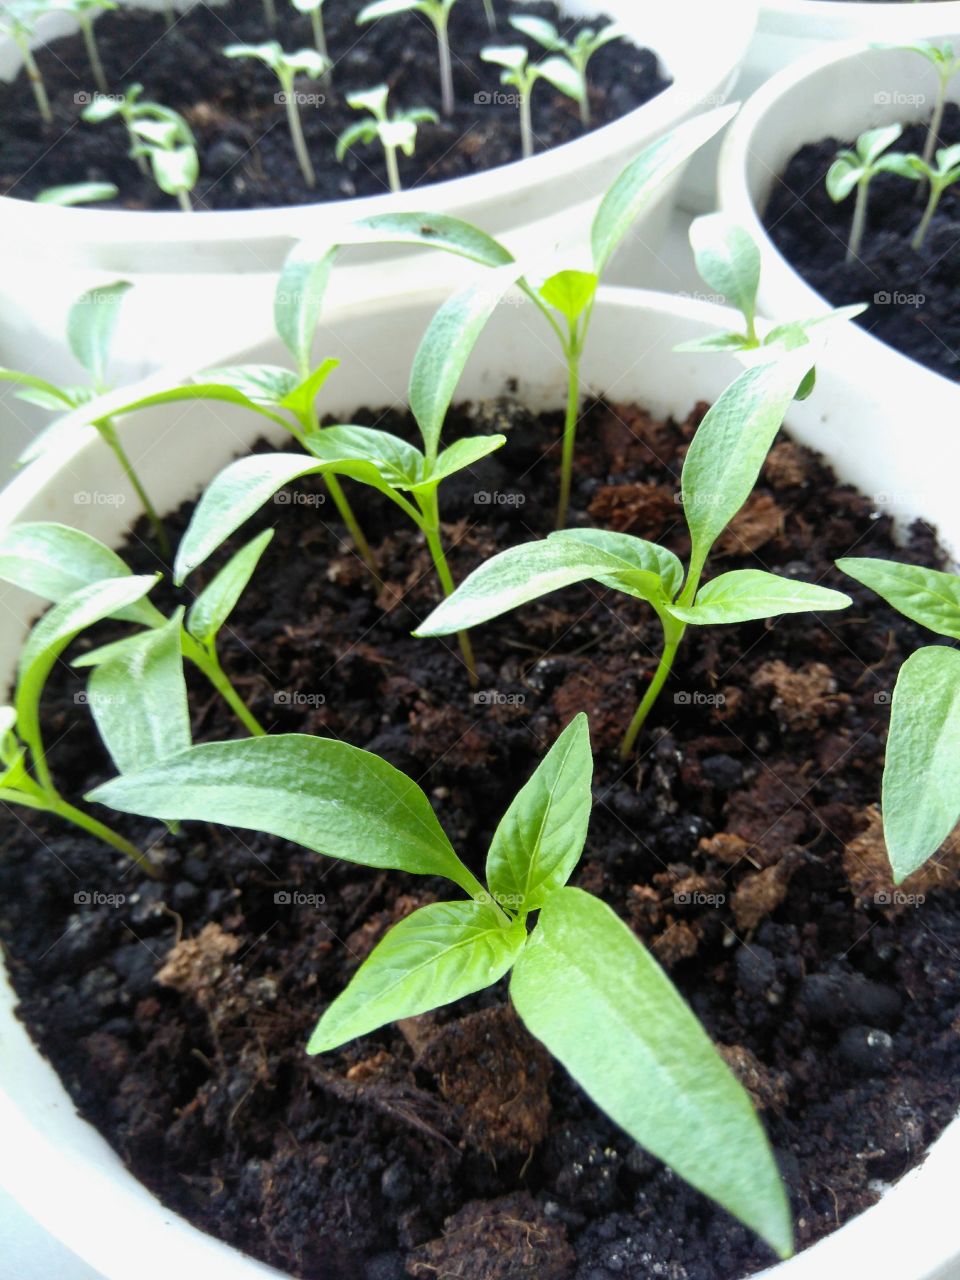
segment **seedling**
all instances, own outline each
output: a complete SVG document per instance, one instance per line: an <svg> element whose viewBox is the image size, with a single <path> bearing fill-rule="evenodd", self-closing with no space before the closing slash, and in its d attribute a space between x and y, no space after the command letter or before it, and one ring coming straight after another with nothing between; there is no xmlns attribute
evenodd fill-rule
<svg viewBox="0 0 960 1280"><path fill-rule="evenodd" d="M117 5L114 0L50 0L49 8L70 14L78 23L84 43L94 81L98 89L105 94L109 92L109 86L100 55L94 28L95 20L104 12L116 9Z"/></svg>
<svg viewBox="0 0 960 1280"><path fill-rule="evenodd" d="M15 393L18 399L56 413L57 417L49 427L38 435L18 460L20 464L25 464L59 446L65 434L81 424L68 415L73 410L90 403L109 390L106 374L113 339L123 298L132 286L127 282L121 281L86 291L70 309L67 321L67 341L73 355L89 376L89 383L78 387L62 387L31 374L0 367L0 380L18 384L23 388ZM169 555L169 544L161 521L130 459L121 443L111 417L104 417L90 421L112 451L143 505L162 554Z"/></svg>
<svg viewBox="0 0 960 1280"><path fill-rule="evenodd" d="M371 22L403 13L416 12L424 15L433 25L437 37L442 109L444 115L449 116L453 114L455 104L450 46L448 33L449 17L455 0L375 0L360 11L355 21L361 26ZM489 23L489 9L487 15Z"/></svg>
<svg viewBox="0 0 960 1280"><path fill-rule="evenodd" d="M899 884L935 854L960 820L960 651L948 645L931 645L917 650L901 666L893 693L882 788L882 811L885 842L895 882ZM907 618L952 641L960 640L960 575L874 558L843 558L836 563L842 571L869 588Z"/></svg>
<svg viewBox="0 0 960 1280"><path fill-rule="evenodd" d="M545 19L529 15L517 15L510 18L511 26L535 41L548 51L566 58L573 67L579 80L579 92L573 95L579 103L581 122L584 129L589 128L591 123L589 96L588 65L594 54L608 43L624 37L625 33L619 25L612 22L598 29L586 28L578 32L572 41L563 37L554 25Z"/></svg>
<svg viewBox="0 0 960 1280"><path fill-rule="evenodd" d="M163 108L165 116L161 118L147 118L140 116L133 121L131 131L136 141L131 156L138 161L145 158L149 163L154 181L164 193L175 197L184 212L192 212L190 195L199 177L199 160L194 137L185 120L171 109Z"/></svg>
<svg viewBox="0 0 960 1280"><path fill-rule="evenodd" d="M939 136L947 99L947 93L950 82L960 69L960 58L954 52L953 47L949 42L939 46L928 42L916 42L901 47L921 55L932 65L937 75L938 83L937 95L924 146L922 157L927 165L931 165Z"/></svg>
<svg viewBox="0 0 960 1280"><path fill-rule="evenodd" d="M842 593L756 569L727 571L701 586L701 578L713 544L747 500L792 399L813 359L801 349L773 363L746 370L725 390L707 412L684 458L681 482L683 508L692 541L687 570L670 550L631 535L592 529L574 529L555 532L546 539L510 548L482 564L415 630L418 636L436 636L479 624L564 586L590 579L650 603L660 619L664 643L657 668L623 739L620 757L627 760L642 727L668 677L688 625L730 624L813 610L844 609L851 601Z"/></svg>
<svg viewBox="0 0 960 1280"><path fill-rule="evenodd" d="M348 106L369 112L369 116L349 127L339 136L336 148L336 157L341 163L349 148L359 142L370 143L379 138L384 152L389 184L392 191L399 193L401 186L397 156L398 148L409 158L414 154L419 122L437 122L436 113L427 108L415 108L396 112L389 118L387 114L388 86L382 85L367 91L347 95Z"/></svg>
<svg viewBox="0 0 960 1280"><path fill-rule="evenodd" d="M928 184L928 196L924 212L911 241L912 248L919 251L922 247L928 228L944 192L960 178L960 144L937 150L935 164L930 164L923 157L912 154L890 156L891 170L903 177Z"/></svg>
<svg viewBox="0 0 960 1280"><path fill-rule="evenodd" d="M136 132L136 124L142 120L167 121L180 126L187 142L194 146L194 140L181 116L170 108L142 99L143 85L136 83L127 87L122 95L107 95L97 94L81 113L81 118L85 123L99 124L118 117L122 121L127 131L131 157L135 159L144 176L150 173L150 167L143 149L143 140Z"/></svg>
<svg viewBox="0 0 960 1280"><path fill-rule="evenodd" d="M572 63L562 56L551 56L538 63L530 63L528 51L521 45L505 46L490 46L482 50L480 55L483 60L501 67L500 84L515 89L520 113L521 148L524 159L532 156L534 148L531 101L535 84L543 78L557 89L580 103L582 111L585 98L585 87Z"/></svg>
<svg viewBox="0 0 960 1280"><path fill-rule="evenodd" d="M867 214L869 184L878 172L897 172L901 157L883 154L902 133L902 125L896 124L867 131L858 137L854 150L841 150L826 175L826 188L831 199L838 203L846 199L856 189L855 207L846 254L847 263L855 262L860 252Z"/></svg>
<svg viewBox="0 0 960 1280"><path fill-rule="evenodd" d="M305 74L314 79L321 79L329 68L329 59L313 49L305 48L289 53L284 52L278 41L274 40L258 45L233 44L224 49L224 54L231 58L253 58L262 62L273 70L279 81L290 133L300 168L307 186L311 188L316 184L315 175L304 138L295 85L296 75Z"/></svg>
<svg viewBox="0 0 960 1280"><path fill-rule="evenodd" d="M119 189L112 183L89 182L63 185L47 188L35 197L35 203L55 205L61 207L70 207L112 200L118 196Z"/></svg>
<svg viewBox="0 0 960 1280"><path fill-rule="evenodd" d="M623 921L599 898L567 884L584 848L590 816L592 764L586 716L580 715L567 726L505 813L490 843L484 886L455 853L422 789L382 759L340 741L291 735L196 746L157 766L114 779L88 797L140 815L199 820L264 831L329 856L377 868L445 878L468 896L420 907L390 930L323 1014L309 1042L308 1053L327 1053L360 1036L484 990L510 973L510 997L519 1017L601 1108L637 1142L763 1237L783 1257L793 1250L789 1206L770 1147L745 1092L667 976Z"/></svg>
<svg viewBox="0 0 960 1280"><path fill-rule="evenodd" d="M301 13L308 13L310 17L312 34L316 51L324 60L327 65L323 75L324 80L329 78L329 70L332 65L332 61L329 54L323 17L323 8L324 0L290 0L294 8Z"/></svg>
<svg viewBox="0 0 960 1280"><path fill-rule="evenodd" d="M34 21L44 7L40 4L14 0L0 9L0 33L13 41L20 52L25 72L33 93L38 110L43 121L48 124L54 122L45 83L32 51L31 43L35 33Z"/></svg>

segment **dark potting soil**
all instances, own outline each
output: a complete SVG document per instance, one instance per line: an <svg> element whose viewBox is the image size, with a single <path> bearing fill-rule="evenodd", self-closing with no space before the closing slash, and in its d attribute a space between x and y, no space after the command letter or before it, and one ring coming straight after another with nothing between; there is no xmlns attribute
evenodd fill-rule
<svg viewBox="0 0 960 1280"><path fill-rule="evenodd" d="M690 631L671 680L628 767L615 748L655 664L656 620L642 603L597 587L568 589L475 632L482 692L471 696L455 647L408 634L438 599L424 544L368 491L352 490L387 584L379 600L312 480L266 506L241 534L272 524L277 533L224 638L224 665L270 732L301 731L340 738L380 754L421 783L460 854L479 873L496 822L561 728L578 710L589 712L596 758L595 804L587 847L573 881L606 899L661 959L757 1102L789 1186L800 1246L831 1231L917 1162L960 1104L960 902L949 858L892 892L876 812L890 694L900 662L929 636L837 573L832 562L845 552L939 563L933 531L917 524L905 548L894 547L890 520L807 451L781 437L755 494L718 545L715 571L753 565L850 590L856 602L848 612ZM174 836L155 823L117 816L117 825L158 860L163 878L153 883L84 834L26 812L1 815L0 927L23 1018L77 1104L142 1180L194 1223L295 1275L320 1280L461 1276L474 1280L606 1280L668 1273L677 1280L733 1280L772 1260L752 1235L629 1141L541 1051L510 1011L504 986L312 1059L303 1051L314 1022L389 926L420 905L449 894L449 885L329 861L266 835L189 823ZM505 430L508 446L443 491L454 572L460 576L494 551L550 529L556 493L559 423L502 400L455 413L451 433ZM681 461L704 406L682 423L656 421L635 407L598 404L582 425L572 518L661 540L682 556L688 549L677 496ZM65 661L54 672L43 715L54 775L72 798L113 773L83 703L83 682ZM192 685L195 738L236 737L237 727L217 698ZM142 540L126 547L139 572L156 566ZM188 502L169 521L178 535L192 512ZM386 425L410 434L410 422L386 414ZM77 650L117 633L104 625Z"/></svg>
<svg viewBox="0 0 960 1280"><path fill-rule="evenodd" d="M389 189L380 144L353 147L342 164L335 159L337 137L361 116L346 103L346 94L388 83L391 109L427 106L440 113L436 37L425 17L412 13L357 28L354 20L364 0L326 0L323 10L333 68L331 85L298 81L303 129L317 177L316 188L307 188L297 163L275 74L258 61L225 59L221 49L232 43L260 43L274 34L288 51L312 45L310 20L279 0L277 33L266 31L261 0L232 0L225 6L198 5L181 16L169 32L160 14L126 10L105 13L95 28L108 83L116 93L135 81L144 84L146 97L180 111L197 137L201 176L194 193L196 209L241 209L298 204L380 194ZM119 187L118 207L133 209L177 208L128 158L129 141L119 120L96 126L81 122L80 114L94 89L82 40L79 36L58 40L36 56L51 96L55 122L43 126L23 73L11 87L0 82L0 193L30 200L48 186L105 180ZM520 158L519 110L499 82L499 68L480 60L480 50L494 43L525 43L538 59L544 52L507 24L515 5L495 0L499 34L491 36L479 0L453 7L450 29L456 102L454 116L420 126L415 157L399 157L402 184L409 189L486 170ZM592 125L598 128L642 105L669 86L654 53L619 39L600 49L590 63ZM578 106L542 80L534 91L532 107L537 152L581 137ZM570 33L588 24L560 17L554 3L531 3L523 11L540 14Z"/></svg>
<svg viewBox="0 0 960 1280"><path fill-rule="evenodd" d="M853 212L853 196L837 205L827 195L824 178L839 149L852 147L854 140L827 139L802 147L791 159L784 174L774 183L763 220L775 245L804 279L834 305L865 302L871 306L856 322L883 341L936 372L952 379L960 378L960 255L956 252L960 233L960 192L956 186L945 192L919 251L909 244L923 213L926 198L917 184L890 174L879 174L870 185L867 226L858 260L844 262ZM907 127L892 149L921 154L926 136L926 124ZM940 136L944 147L960 140L960 107L948 104Z"/></svg>

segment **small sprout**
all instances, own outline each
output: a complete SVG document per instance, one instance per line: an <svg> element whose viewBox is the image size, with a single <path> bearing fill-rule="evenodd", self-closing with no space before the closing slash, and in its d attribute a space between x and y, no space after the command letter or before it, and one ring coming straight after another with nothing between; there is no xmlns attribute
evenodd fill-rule
<svg viewBox="0 0 960 1280"><path fill-rule="evenodd" d="M300 168L307 186L313 188L317 182L304 137L295 87L295 79L298 74L307 74L313 79L320 80L329 69L330 61L314 49L305 48L289 53L284 51L278 41L272 40L259 45L234 44L226 47L223 52L229 58L254 58L264 63L276 74L281 88L280 98L285 106L289 129Z"/></svg>
<svg viewBox="0 0 960 1280"><path fill-rule="evenodd" d="M140 120L168 121L180 127L184 137L194 142L186 124L176 112L157 103L142 99L143 85L136 83L127 87L122 95L107 95L97 94L81 113L81 118L85 123L98 124L120 117L126 129L130 145L130 156L135 159L142 173L149 176L150 168L147 157L143 150L143 140L138 136L135 126Z"/></svg>
<svg viewBox="0 0 960 1280"><path fill-rule="evenodd" d="M588 65L593 56L598 50L614 40L624 38L625 32L618 24L612 22L598 29L586 28L578 32L572 41L562 36L552 22L530 15L517 15L510 18L510 25L539 44L549 52L564 56L575 69L580 82L579 93L574 95L580 106L581 123L584 129L589 128L591 123L589 98Z"/></svg>
<svg viewBox="0 0 960 1280"><path fill-rule="evenodd" d="M119 195L119 190L114 184L106 182L86 182L50 187L39 193L35 198L35 203L48 204L63 207L70 207L92 203L113 200Z"/></svg>
<svg viewBox="0 0 960 1280"><path fill-rule="evenodd" d="M368 117L348 127L338 138L335 157L341 162L349 148L359 142L370 143L378 138L383 148L390 188L394 193L402 190L397 159L397 149L409 157L414 154L419 122L437 122L436 113L427 108L417 108L396 112L389 119L387 114L388 86L382 85L369 90L348 95L347 102L350 107L371 113Z"/></svg>
<svg viewBox="0 0 960 1280"><path fill-rule="evenodd" d="M35 19L43 10L44 6L39 1L32 3L27 0L14 0L0 9L0 33L11 39L20 51L25 71L31 87L39 113L43 121L48 124L54 122L45 83L32 52L31 44L35 31Z"/></svg>
<svg viewBox="0 0 960 1280"><path fill-rule="evenodd" d="M928 42L918 42L901 46L905 49L921 55L932 65L937 75L938 83L937 96L922 154L922 159L928 166L932 164L935 148L938 141L947 99L947 92L950 82L960 69L960 59L949 42L939 46Z"/></svg>
<svg viewBox="0 0 960 1280"><path fill-rule="evenodd" d="M935 854L960 821L960 651L951 645L931 645L915 651L902 665L893 692L882 787L882 812L885 843L895 882L899 884ZM905 617L954 642L960 639L960 575L880 559L855 557L837 560L838 568L877 594Z"/></svg>
<svg viewBox="0 0 960 1280"><path fill-rule="evenodd" d="M454 92L451 57L448 32L449 18L455 0L375 0L360 11L356 19L358 26L402 13L417 12L427 17L434 27L437 39L441 89L442 113L449 117L454 111Z"/></svg>
<svg viewBox="0 0 960 1280"><path fill-rule="evenodd" d="M100 14L117 8L116 0L51 0L49 8L70 14L77 21L82 35L95 85L104 94L109 93L109 86L99 53L94 27L95 20Z"/></svg>
<svg viewBox="0 0 960 1280"><path fill-rule="evenodd" d="M831 199L839 204L856 188L855 207L845 261L850 264L858 258L866 222L869 183L878 172L897 172L902 157L898 155L882 155L902 133L902 125L895 124L867 131L858 138L854 150L841 150L826 175L826 189Z"/></svg>
<svg viewBox="0 0 960 1280"><path fill-rule="evenodd" d="M309 13L315 48L328 65L323 73L322 78L329 79L329 72L332 62L329 54L323 17L323 8L324 0L291 0L292 5L299 13Z"/></svg>
<svg viewBox="0 0 960 1280"><path fill-rule="evenodd" d="M199 177L199 161L195 139L185 120L170 110L163 118L136 117L132 123L131 132L135 140L131 155L138 160L144 158L149 161L153 179L164 193L175 197L184 212L192 212L190 195Z"/></svg>
<svg viewBox="0 0 960 1280"><path fill-rule="evenodd" d="M890 170L905 178L926 183L929 188L926 206L911 241L912 248L918 251L922 248L929 226L944 192L960 179L960 144L937 150L935 163L930 164L923 157L913 154L888 156Z"/></svg>
<svg viewBox="0 0 960 1280"><path fill-rule="evenodd" d="M538 80L545 79L557 89L580 103L582 108L585 90L578 72L565 56L552 56L532 65L525 47L518 45L505 46L489 46L481 51L481 59L503 68L500 78L501 84L516 88L520 113L521 145L523 158L532 157L534 149L531 103L533 89Z"/></svg>

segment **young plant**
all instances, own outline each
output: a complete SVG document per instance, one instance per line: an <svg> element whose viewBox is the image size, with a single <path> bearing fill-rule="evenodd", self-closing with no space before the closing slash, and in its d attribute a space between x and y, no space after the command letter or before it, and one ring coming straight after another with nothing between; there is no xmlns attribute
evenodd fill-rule
<svg viewBox="0 0 960 1280"><path fill-rule="evenodd" d="M35 202L63 207L70 207L112 200L118 196L119 189L112 183L89 182L85 183L68 184L47 188L35 197Z"/></svg>
<svg viewBox="0 0 960 1280"><path fill-rule="evenodd" d="M898 155L884 155L887 149L902 134L902 125L896 124L867 131L858 137L854 150L843 150L838 153L826 176L826 190L836 204L846 199L852 191L856 191L854 212L845 260L850 264L858 258L866 222L869 185L875 175L881 172L897 172L902 158Z"/></svg>
<svg viewBox="0 0 960 1280"><path fill-rule="evenodd" d="M459 860L421 788L380 758L341 742L296 735L196 746L158 766L112 780L89 797L128 813L208 821L267 832L325 855L377 868L446 878L467 896L422 906L391 929L320 1018L307 1052L327 1053L358 1037L486 989L510 973L509 994L518 1016L600 1107L633 1139L763 1237L783 1257L793 1250L789 1206L775 1160L747 1095L663 970L624 922L601 899L568 884L585 845L591 809L592 760L586 716L580 715L569 724L512 802L493 835L486 861L486 886Z"/></svg>
<svg viewBox="0 0 960 1280"><path fill-rule="evenodd" d="M115 552L88 533L57 523L38 522L13 525L0 534L0 578L58 605L70 595L104 580L128 577L131 570ZM274 533L268 529L238 551L195 599L181 622L173 630L178 639L177 653L197 667L251 734L260 735L264 730L236 692L220 663L217 646L218 636L249 581ZM100 685L118 669L126 669L123 688L133 688L129 671L133 669L150 693L145 676L161 633L166 636L172 622L148 601L142 601L135 610L122 611L113 616L141 625L146 630L79 657L73 666L97 668L96 685ZM120 769L112 739L139 731L136 717L127 713L125 722L119 711L113 720L120 726L118 732L101 732ZM129 713L129 698L120 700ZM101 666L107 666L107 674L99 674ZM181 620L183 608L175 614Z"/></svg>
<svg viewBox="0 0 960 1280"><path fill-rule="evenodd" d="M933 67L936 73L938 82L937 95L924 146L922 157L927 165L931 165L939 136L946 104L949 84L960 69L960 58L955 53L951 44L936 45L928 42L917 42L901 46L907 50L912 51L924 57Z"/></svg>
<svg viewBox="0 0 960 1280"><path fill-rule="evenodd" d="M579 82L579 91L574 96L579 103L581 122L584 129L589 129L591 122L589 96L588 65L594 54L608 43L625 36L624 30L616 23L612 22L598 29L586 28L579 31L571 41L561 35L554 24L545 19L529 15L516 15L509 19L511 26L536 42L549 52L560 55L568 60L576 72Z"/></svg>
<svg viewBox="0 0 960 1280"><path fill-rule="evenodd" d="M39 3L30 3L25 0L13 0L0 9L0 34L12 40L20 52L25 72L31 87L39 113L43 121L48 124L54 122L45 83L32 51L31 43L35 33L34 21L44 7Z"/></svg>
<svg viewBox="0 0 960 1280"><path fill-rule="evenodd" d="M121 281L86 291L70 309L67 321L67 341L73 355L89 376L89 383L79 387L61 387L34 375L0 367L0 380L18 384L23 388L15 393L18 399L56 413L58 418L34 439L18 460L21 466L59 446L65 434L81 424L75 421L70 412L95 400L109 390L106 374L113 339L123 298L132 286L129 282ZM161 553L169 555L169 544L161 521L130 459L121 443L112 419L104 416L90 421L114 454L145 509Z"/></svg>
<svg viewBox="0 0 960 1280"><path fill-rule="evenodd" d="M375 0L360 11L355 21L361 26L380 19L404 13L415 12L422 14L432 23L437 37L442 109L443 115L452 116L454 109L454 93L451 56L448 31L450 13L456 0Z"/></svg>
<svg viewBox="0 0 960 1280"><path fill-rule="evenodd" d="M398 148L409 158L414 154L419 122L437 122L437 114L427 108L414 108L397 112L387 117L388 86L382 85L369 90L347 95L347 103L352 108L369 112L368 117L348 127L339 137L336 147L336 158L342 162L348 149L360 141L368 144L379 139L384 152L389 184L392 191L399 193L401 186L397 156Z"/></svg>
<svg viewBox="0 0 960 1280"><path fill-rule="evenodd" d="M530 63L527 49L523 45L490 46L481 50L482 60L502 67L500 81L502 85L515 88L519 106L522 156L527 159L534 154L534 136L532 124L532 95L535 84L542 78L580 104L582 111L585 98L585 86L571 62L562 56L551 56L538 63Z"/></svg>
<svg viewBox="0 0 960 1280"><path fill-rule="evenodd" d="M332 62L329 54L323 17L323 8L324 0L290 0L294 8L301 13L308 13L310 17L312 34L316 51L325 60L326 68L322 74L322 78L329 79L329 73Z"/></svg>
<svg viewBox="0 0 960 1280"><path fill-rule="evenodd" d="M307 186L313 188L316 183L315 173L310 159L303 132L295 86L296 75L305 74L316 80L321 79L330 67L329 59L313 49L306 48L290 53L284 51L278 41L272 40L259 45L234 44L226 47L223 52L229 58L251 58L261 61L275 73L279 82L290 134L301 171Z"/></svg>
<svg viewBox="0 0 960 1280"><path fill-rule="evenodd" d="M960 821L960 651L948 645L932 645L917 650L902 665L894 688L882 786L882 810L885 844L896 884L900 883L933 856ZM907 618L952 641L960 640L960 575L874 558L843 558L836 563L842 571L869 588Z"/></svg>
<svg viewBox="0 0 960 1280"><path fill-rule="evenodd" d="M97 94L81 113L81 118L85 123L98 124L117 118L121 120L127 131L131 158L135 158L143 175L149 174L150 169L146 156L143 152L143 139L138 136L135 126L141 120L169 121L182 127L189 135L188 140L192 145L194 140L182 118L174 111L159 104L142 100L143 84L136 83L127 87L122 95L109 95Z"/></svg>
<svg viewBox="0 0 960 1280"><path fill-rule="evenodd" d="M100 55L94 28L95 20L104 12L116 9L117 5L114 0L52 0L51 8L70 14L76 21L80 29L94 81L101 93L109 94L109 86Z"/></svg>
<svg viewBox="0 0 960 1280"><path fill-rule="evenodd" d="M148 160L154 181L165 194L175 197L184 213L193 211L190 195L199 177L199 161L195 139L185 120L171 109L161 108L165 115L159 118L140 116L133 121L131 131L136 141L130 155L138 161Z"/></svg>
<svg viewBox="0 0 960 1280"><path fill-rule="evenodd" d="M911 241L912 248L919 251L922 247L928 228L944 192L960 179L960 144L937 150L935 163L929 163L923 158L914 154L889 156L892 171L910 180L920 181L928 185L928 196L924 212Z"/></svg>
<svg viewBox="0 0 960 1280"><path fill-rule="evenodd" d="M628 759L636 738L668 677L688 625L731 624L800 612L845 608L851 601L842 593L756 569L733 570L700 585L710 549L750 495L796 390L806 375L813 359L801 349L773 363L746 370L725 390L707 412L687 452L681 478L683 508L692 541L688 567L667 549L631 535L594 529L572 529L555 532L546 539L513 547L483 563L415 630L417 636L436 636L480 624L559 588L590 579L650 603L662 624L663 646L658 666L623 739L620 757Z"/></svg>

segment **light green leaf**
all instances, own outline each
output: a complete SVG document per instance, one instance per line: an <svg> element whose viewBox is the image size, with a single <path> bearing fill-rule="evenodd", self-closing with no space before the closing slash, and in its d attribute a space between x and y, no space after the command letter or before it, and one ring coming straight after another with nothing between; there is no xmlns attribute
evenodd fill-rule
<svg viewBox="0 0 960 1280"><path fill-rule="evenodd" d="M484 890L457 857L422 790L412 780L375 755L336 740L289 734L202 744L140 772L122 776L98 787L88 798L118 810L163 819L197 820L265 832L325 855L368 866L446 877L474 896Z"/></svg>
<svg viewBox="0 0 960 1280"><path fill-rule="evenodd" d="M364 7L357 16L356 23L361 26L379 19L415 10L421 10L425 8L421 0L374 0L374 2Z"/></svg>
<svg viewBox="0 0 960 1280"><path fill-rule="evenodd" d="M699 274L709 286L725 297L729 303L741 311L751 332L756 313L756 299L760 277L760 252L749 233L722 213L717 213L695 219L690 227L689 236Z"/></svg>
<svg viewBox="0 0 960 1280"><path fill-rule="evenodd" d="M581 103L586 95L586 84L584 79L565 57L551 56L536 64L535 71L538 77L546 80L558 91Z"/></svg>
<svg viewBox="0 0 960 1280"><path fill-rule="evenodd" d="M576 270L565 270L554 274L544 281L538 291L542 299L549 305L557 310L572 323L576 322L587 308L593 303L599 282L598 278L595 274Z"/></svg>
<svg viewBox="0 0 960 1280"><path fill-rule="evenodd" d="M272 365L245 365L221 367L205 370L199 377L196 385L202 386L213 384L232 388L249 401L270 407L279 407L287 396L296 389L300 381L297 375L289 369Z"/></svg>
<svg viewBox="0 0 960 1280"><path fill-rule="evenodd" d="M699 338L677 344L672 348L676 352L723 351L745 351L754 349L758 344L757 340L751 340L747 335L729 332L718 332Z"/></svg>
<svg viewBox="0 0 960 1280"><path fill-rule="evenodd" d="M306 447L318 460L328 464L335 470L339 470L341 464L350 460L369 463L376 471L385 484L395 488L410 489L422 481L425 460L419 450L395 435L378 429L352 425L336 425L308 434L305 440Z"/></svg>
<svg viewBox="0 0 960 1280"><path fill-rule="evenodd" d="M758 570L747 569L725 572L701 587L692 606L670 605L668 611L681 621L698 625L742 622L800 612L834 610L848 607L852 603L849 597L840 592Z"/></svg>
<svg viewBox="0 0 960 1280"><path fill-rule="evenodd" d="M531 38L545 48L552 51L561 51L564 47L564 42L560 37L556 27L547 20L528 15L510 15L509 20L510 26Z"/></svg>
<svg viewBox="0 0 960 1280"><path fill-rule="evenodd" d="M222 626L233 610L245 589L274 533L273 529L267 529L234 554L228 562L196 598L187 615L186 630L202 644L212 644Z"/></svg>
<svg viewBox="0 0 960 1280"><path fill-rule="evenodd" d="M106 182L84 182L49 187L39 193L35 198L36 203L67 207L113 200L119 195L119 190L114 184Z"/></svg>
<svg viewBox="0 0 960 1280"><path fill-rule="evenodd" d="M898 123L889 125L866 131L858 137L856 145L857 154L864 162L869 164L875 161L902 134L903 126Z"/></svg>
<svg viewBox="0 0 960 1280"><path fill-rule="evenodd" d="M284 261L274 298L274 321L277 334L293 356L301 376L305 376L311 365L312 347L332 266L339 246L328 247L319 256L315 248L305 242L299 242Z"/></svg>
<svg viewBox="0 0 960 1280"><path fill-rule="evenodd" d="M597 578L606 585L635 594L641 599L662 598L673 599L680 589L684 578L684 568L678 557L666 548L633 535L606 530L587 528L575 528L556 531L548 536L553 540L565 539L586 544L611 556L618 557L623 563L618 574ZM649 591L633 590L624 575L638 575L640 583L648 587ZM650 576L660 580L660 587L648 580Z"/></svg>
<svg viewBox="0 0 960 1280"><path fill-rule="evenodd" d="M109 285L99 286L85 292L70 309L67 320L67 341L73 355L89 374L96 387L101 388L105 385L106 372L113 338L119 317L119 309L126 294L133 287L130 282L120 281Z"/></svg>
<svg viewBox="0 0 960 1280"><path fill-rule="evenodd" d="M335 149L335 156L338 162L342 163L348 151L357 144L368 144L374 141L378 134L378 124L371 118L365 118L348 125L338 136Z"/></svg>
<svg viewBox="0 0 960 1280"><path fill-rule="evenodd" d="M895 881L899 883L935 854L960 820L960 651L944 646L930 646L914 652L901 667L893 695L882 790L882 809L885 841Z"/></svg>
<svg viewBox="0 0 960 1280"><path fill-rule="evenodd" d="M470 467L500 448L506 443L506 436L495 434L460 439L442 451L430 470L428 479L413 488L413 492L419 492L428 485L432 487L449 476Z"/></svg>
<svg viewBox="0 0 960 1280"><path fill-rule="evenodd" d="M960 576L918 566L872 558L847 557L837 561L838 568L873 591L905 616L939 634L960 640Z"/></svg>
<svg viewBox="0 0 960 1280"><path fill-rule="evenodd" d="M863 170L856 156L849 152L844 152L839 155L829 168L825 180L826 189L829 196L834 202L839 203L848 197L863 175Z"/></svg>
<svg viewBox="0 0 960 1280"><path fill-rule="evenodd" d="M565 885L582 854L592 806L591 784L593 765L587 716L581 713L565 728L523 788L517 794L497 828L489 850L486 867L487 883L496 902L505 909L525 913L541 907L551 892Z"/></svg>
<svg viewBox="0 0 960 1280"><path fill-rule="evenodd" d="M280 403L281 407L293 413L302 424L311 420L317 395L332 373L340 364L339 359L329 358L311 372L307 377L284 396Z"/></svg>
<svg viewBox="0 0 960 1280"><path fill-rule="evenodd" d="M73 407L73 401L68 390L59 387L42 378L23 372L0 367L0 382L11 382L31 389L43 396L48 398L46 407L55 407L60 409Z"/></svg>
<svg viewBox="0 0 960 1280"><path fill-rule="evenodd" d="M784 1258L793 1250L789 1205L770 1147L745 1091L718 1054L699 1022L661 969L628 928L605 903L578 889L562 888L545 901L537 927L515 965L510 986L511 998L527 1027L566 1068L596 1104L641 1145L763 1237Z"/></svg>
<svg viewBox="0 0 960 1280"><path fill-rule="evenodd" d="M308 1043L308 1054L324 1053L395 1020L413 1017L484 989L500 979L509 969L526 942L526 932L520 920L509 926L491 905L470 901L433 903L419 909L393 927L367 958L342 994L326 1009Z"/></svg>
<svg viewBox="0 0 960 1280"><path fill-rule="evenodd" d="M359 220L351 230L356 239L341 238L341 244L382 243L409 244L440 249L492 268L503 266L513 262L513 256L502 244L478 228L450 215L412 212L377 215Z"/></svg>
<svg viewBox="0 0 960 1280"><path fill-rule="evenodd" d="M290 431L290 423L282 416L229 385L212 383L195 383L151 394L111 411L111 416L115 417L166 404L194 401L211 401L233 404L258 414Z"/></svg>
<svg viewBox="0 0 960 1280"><path fill-rule="evenodd" d="M199 177L199 160L197 150L191 145L180 145L171 150L153 149L149 152L154 179L159 187L167 194L175 196L182 192L191 192Z"/></svg>

